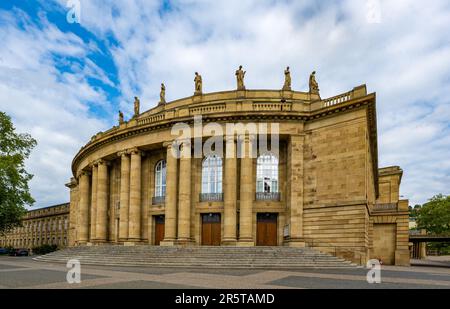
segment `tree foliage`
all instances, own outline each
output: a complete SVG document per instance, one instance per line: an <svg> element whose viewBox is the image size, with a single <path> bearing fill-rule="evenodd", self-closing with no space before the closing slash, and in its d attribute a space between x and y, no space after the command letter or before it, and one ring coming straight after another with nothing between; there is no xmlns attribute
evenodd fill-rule
<svg viewBox="0 0 450 309"><path fill-rule="evenodd" d="M445 196L441 194L432 198L419 209L417 216L418 228L423 229L432 234L443 234L450 233L450 196Z"/></svg>
<svg viewBox="0 0 450 309"><path fill-rule="evenodd" d="M36 145L36 141L28 134L20 134L16 133L10 117L4 113L0 111L0 234L6 233L11 229L20 225L21 219L26 212L25 206L34 204L34 199L30 196L28 182L34 177L25 170L25 161L29 156L32 150Z"/></svg>

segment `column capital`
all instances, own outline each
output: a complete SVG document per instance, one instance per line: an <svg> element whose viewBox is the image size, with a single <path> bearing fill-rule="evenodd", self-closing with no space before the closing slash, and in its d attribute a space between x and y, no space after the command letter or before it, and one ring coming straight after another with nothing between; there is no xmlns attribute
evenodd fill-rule
<svg viewBox="0 0 450 309"><path fill-rule="evenodd" d="M257 136L257 134L241 134L237 136L237 140L241 142L245 142L248 143L256 140Z"/></svg>
<svg viewBox="0 0 450 309"><path fill-rule="evenodd" d="M89 170L82 170L79 174L77 178L80 178L82 176L89 176L91 175L91 171Z"/></svg>
<svg viewBox="0 0 450 309"><path fill-rule="evenodd" d="M164 148L170 148L168 149L172 148L175 142L176 141L166 141L168 142L164 142L163 145Z"/></svg>
<svg viewBox="0 0 450 309"><path fill-rule="evenodd" d="M119 151L117 154L118 157L123 157L128 155L128 151L126 150L122 150L124 151Z"/></svg>
<svg viewBox="0 0 450 309"><path fill-rule="evenodd" d="M96 161L96 164L99 165L104 165L108 166L112 163L111 162L103 159L100 159Z"/></svg>
<svg viewBox="0 0 450 309"><path fill-rule="evenodd" d="M233 135L225 135L225 142L227 143L236 142L236 137Z"/></svg>
<svg viewBox="0 0 450 309"><path fill-rule="evenodd" d="M78 180L74 177L73 177L69 180L71 181L64 185L70 189L73 189L77 187L78 185Z"/></svg>
<svg viewBox="0 0 450 309"><path fill-rule="evenodd" d="M140 150L136 147L134 148L128 149L127 152L131 155L135 154L134 155L144 156L144 152Z"/></svg>

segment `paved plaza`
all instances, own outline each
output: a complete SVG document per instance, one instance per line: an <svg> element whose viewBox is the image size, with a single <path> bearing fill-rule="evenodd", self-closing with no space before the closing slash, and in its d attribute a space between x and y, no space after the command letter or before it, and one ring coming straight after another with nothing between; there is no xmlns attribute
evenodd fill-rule
<svg viewBox="0 0 450 309"><path fill-rule="evenodd" d="M432 267L383 267L381 274L382 284L369 284L366 280L367 269L318 269L274 270L267 271L261 270L235 270L162 268L118 267L81 266L81 284L68 284L66 278L68 269L62 264L52 264L34 261L29 257L20 258L12 257L0 257L0 289L7 289L106 289L133 289L137 288L152 289L286 289L321 289L325 288L352 289L356 288L369 289L450 289L450 268Z"/></svg>

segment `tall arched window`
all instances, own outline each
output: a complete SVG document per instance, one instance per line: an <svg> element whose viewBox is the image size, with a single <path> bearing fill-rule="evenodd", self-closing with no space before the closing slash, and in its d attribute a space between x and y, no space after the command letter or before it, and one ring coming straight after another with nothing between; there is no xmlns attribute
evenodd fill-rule
<svg viewBox="0 0 450 309"><path fill-rule="evenodd" d="M207 194L222 193L222 158L215 155L206 157L203 161L202 166L202 193Z"/></svg>
<svg viewBox="0 0 450 309"><path fill-rule="evenodd" d="M162 160L157 163L157 164L155 168L155 197L165 197L166 189L166 160Z"/></svg>
<svg viewBox="0 0 450 309"><path fill-rule="evenodd" d="M278 158L271 154L263 154L258 157L257 162L257 189L256 187L258 193L278 193Z"/></svg>

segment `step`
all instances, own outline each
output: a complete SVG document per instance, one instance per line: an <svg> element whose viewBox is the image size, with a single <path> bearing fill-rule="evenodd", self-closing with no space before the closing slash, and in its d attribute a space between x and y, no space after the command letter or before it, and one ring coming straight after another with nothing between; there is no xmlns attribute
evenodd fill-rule
<svg viewBox="0 0 450 309"><path fill-rule="evenodd" d="M77 247L51 253L47 255L35 257L34 260L43 262L64 263L73 258L79 259L82 264L88 265L152 267L191 268L248 269L284 269L307 268L356 268L355 264L322 252L309 248L270 247L158 247L141 245L130 247L111 245L103 246Z"/></svg>

